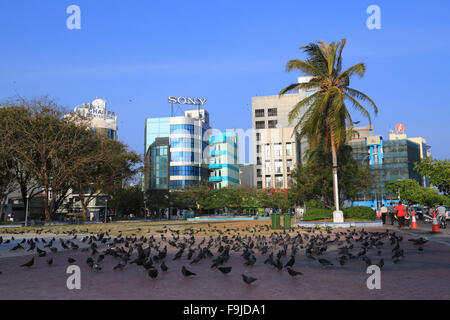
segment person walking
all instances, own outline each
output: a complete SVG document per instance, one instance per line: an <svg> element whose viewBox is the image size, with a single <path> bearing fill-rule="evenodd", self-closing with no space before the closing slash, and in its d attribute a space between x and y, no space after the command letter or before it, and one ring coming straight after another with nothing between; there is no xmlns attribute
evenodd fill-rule
<svg viewBox="0 0 450 320"><path fill-rule="evenodd" d="M441 204L436 208L436 216L438 220L441 218L447 219L447 210L443 205L443 203L439 203Z"/></svg>
<svg viewBox="0 0 450 320"><path fill-rule="evenodd" d="M381 217L383 225L386 224L386 219L388 212L388 208L383 204L381 208L380 207Z"/></svg>
<svg viewBox="0 0 450 320"><path fill-rule="evenodd" d="M395 207L395 211L398 221L398 228L400 229L404 226L405 220L405 206L403 206L401 201L399 201L399 204Z"/></svg>
<svg viewBox="0 0 450 320"><path fill-rule="evenodd" d="M393 205L391 204L393 203L389 203L387 208L388 210L388 214L390 218L391 225L394 225L394 221L395 209Z"/></svg>

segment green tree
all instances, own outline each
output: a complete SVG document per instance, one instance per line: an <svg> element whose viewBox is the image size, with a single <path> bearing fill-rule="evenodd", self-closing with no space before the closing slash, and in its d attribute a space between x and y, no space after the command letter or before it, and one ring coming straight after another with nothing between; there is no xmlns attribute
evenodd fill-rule
<svg viewBox="0 0 450 320"><path fill-rule="evenodd" d="M115 212L121 216L123 214L132 214L135 216L139 216L141 210L144 206L144 200L143 193L139 185L132 186L126 186L117 190L112 196L108 204L113 208L114 208Z"/></svg>
<svg viewBox="0 0 450 320"><path fill-rule="evenodd" d="M439 160L428 158L424 158L426 159L422 159L420 163L415 163L414 169L421 175L429 177L430 182L433 186L437 187L439 191L448 196L450 195L450 160Z"/></svg>
<svg viewBox="0 0 450 320"><path fill-rule="evenodd" d="M333 169L329 166L332 156L330 152L326 152L320 147L315 150L311 150L308 152L306 165L295 168L292 174L292 184L291 191L296 203L301 205L311 200L323 202L326 207L331 208L333 205L333 183L331 178ZM362 192L368 189L370 185L370 176L367 169L359 168L352 156L352 151L351 147L347 145L342 145L338 151L338 157L341 159L338 171L340 190L340 198L345 199L354 199L358 193Z"/></svg>
<svg viewBox="0 0 450 320"><path fill-rule="evenodd" d="M315 90L313 94L299 102L292 110L289 115L289 122L297 121L294 132L298 132L300 138L306 137L313 149L319 145L323 145L326 152L331 148L334 198L335 207L339 211L338 168L337 153L339 148L344 145L349 134L353 134L353 121L347 108L348 103L358 111L371 122L370 114L361 103L365 104L373 108L375 113L379 113L375 103L364 93L349 87L351 78L355 75L363 77L367 68L364 63L359 63L342 72L342 52L347 40L343 40L337 43L333 42L329 44L322 41L299 48L307 55L306 61L294 59L287 63L286 71L298 70L313 77L308 83L294 83L280 91L280 95L300 89Z"/></svg>

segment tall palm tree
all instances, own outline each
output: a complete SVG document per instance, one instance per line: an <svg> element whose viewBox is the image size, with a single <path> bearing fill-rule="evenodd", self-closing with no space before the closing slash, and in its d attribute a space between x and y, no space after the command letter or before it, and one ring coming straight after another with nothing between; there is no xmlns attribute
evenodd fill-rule
<svg viewBox="0 0 450 320"><path fill-rule="evenodd" d="M359 63L342 72L342 52L346 42L346 38L337 43L333 42L331 44L321 41L299 48L308 56L305 61L295 59L287 62L286 71L299 70L303 73L312 77L309 82L292 84L280 91L280 96L295 90L302 89L315 92L296 104L289 114L289 122L297 121L294 132L299 134L299 138L308 138L311 149L322 145L327 153L331 149L332 156L334 200L336 209L339 212L339 198L337 168L337 151L346 141L349 136L354 133L353 128L353 122L347 107L348 103L371 122L370 114L362 104L372 107L375 113L379 113L375 103L365 94L349 87L351 77L356 75L361 78L365 75L366 67L364 63Z"/></svg>

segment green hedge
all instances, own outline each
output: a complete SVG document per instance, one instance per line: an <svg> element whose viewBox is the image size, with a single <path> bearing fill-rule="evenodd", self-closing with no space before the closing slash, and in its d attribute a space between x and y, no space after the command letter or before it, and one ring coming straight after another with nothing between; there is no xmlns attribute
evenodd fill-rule
<svg viewBox="0 0 450 320"><path fill-rule="evenodd" d="M376 220L376 215L374 211L370 208L368 207L358 206L354 206L356 207L351 207L343 209L344 214L344 218L347 219L356 219L372 221Z"/></svg>
<svg viewBox="0 0 450 320"><path fill-rule="evenodd" d="M304 221L312 221L317 220L328 219L333 218L333 214L331 210L327 209L317 208L307 208L303 218Z"/></svg>
<svg viewBox="0 0 450 320"><path fill-rule="evenodd" d="M352 219L372 221L376 220L376 215L371 208L358 206L357 207L353 207L342 209L344 213L344 219ZM333 219L333 210L329 209L319 208L307 208L307 209L303 217L303 221L311 221L327 219Z"/></svg>

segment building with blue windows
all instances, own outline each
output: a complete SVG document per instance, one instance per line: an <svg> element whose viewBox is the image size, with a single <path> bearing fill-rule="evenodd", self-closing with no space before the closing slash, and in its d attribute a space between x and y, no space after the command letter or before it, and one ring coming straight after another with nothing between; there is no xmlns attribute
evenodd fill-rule
<svg viewBox="0 0 450 320"><path fill-rule="evenodd" d="M184 189L185 187L197 184L202 181L207 181L209 177L208 162L208 154L207 150L209 139L209 114L205 109L186 110L183 116L160 118L150 118L146 119L145 132L145 138L146 170L144 174L144 185L146 190L160 190L165 189L169 190ZM168 169L168 184L163 180L150 181L155 176L152 171L159 170L151 164L152 150L157 147L161 147L162 142L161 138L166 138ZM157 141L157 145L152 145Z"/></svg>
<svg viewBox="0 0 450 320"><path fill-rule="evenodd" d="M211 137L209 141L210 147L210 161L209 168L211 171L209 181L214 183L214 188L219 189L240 184L239 175L240 173L238 157L238 135L234 132L226 132Z"/></svg>
<svg viewBox="0 0 450 320"><path fill-rule="evenodd" d="M386 204L390 200L398 200L398 194L388 194L385 190L385 186L387 182L399 179L413 179L422 184L423 178L414 169L414 164L421 161L421 151L419 144L408 139L384 140L382 136L375 136L371 135L358 140L350 141L349 144L352 148L352 154L358 165L368 169L372 179L372 186L369 190L358 195L357 199L353 203L354 206L360 205L365 206L381 207L382 204Z"/></svg>

